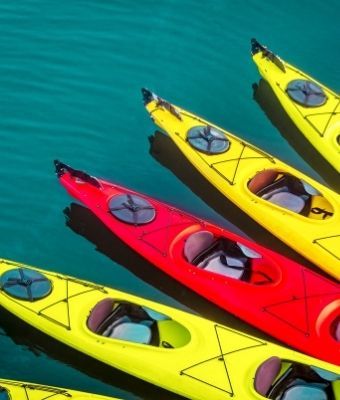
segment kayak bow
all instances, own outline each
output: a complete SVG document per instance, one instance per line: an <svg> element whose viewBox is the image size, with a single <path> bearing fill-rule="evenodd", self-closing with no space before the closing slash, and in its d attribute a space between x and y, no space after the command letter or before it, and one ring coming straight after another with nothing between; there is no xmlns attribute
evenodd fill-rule
<svg viewBox="0 0 340 400"><path fill-rule="evenodd" d="M144 103L153 121L161 128L167 132L173 141L198 171L221 192L251 217L280 239L334 277L340 280L340 196L328 188L247 142L199 117L167 102L148 90L143 88Z"/></svg>
<svg viewBox="0 0 340 400"><path fill-rule="evenodd" d="M224 400L229 397L236 400L253 399L288 399L292 392L303 393L317 394L316 392L328 393L336 399L340 399L340 368L333 365L262 340L194 315L132 295L89 282L2 259L0 263L0 304L9 311L36 328L60 341L105 363L166 389L195 400Z"/></svg>
<svg viewBox="0 0 340 400"><path fill-rule="evenodd" d="M71 196L85 205L117 236L138 253L161 270L219 306L286 343L304 352L329 362L340 365L340 285L335 283L283 256L211 223L198 218L167 204L113 183L89 175L56 160L56 171L60 182Z"/></svg>
<svg viewBox="0 0 340 400"><path fill-rule="evenodd" d="M340 170L340 99L339 95L295 67L289 64L281 59L267 48L259 43L256 39L252 39L251 44L251 48L252 58L258 69L260 74L269 84L283 107L298 128L312 145L333 167L339 174Z"/></svg>

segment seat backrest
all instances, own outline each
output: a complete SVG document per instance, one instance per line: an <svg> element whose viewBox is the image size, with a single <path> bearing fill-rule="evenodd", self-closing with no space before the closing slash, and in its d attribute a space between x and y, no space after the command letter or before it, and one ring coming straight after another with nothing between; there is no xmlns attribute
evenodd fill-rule
<svg viewBox="0 0 340 400"><path fill-rule="evenodd" d="M281 369L281 360L279 357L273 356L263 362L258 368L256 372L255 377L254 386L256 391L261 395L265 397L269 390L275 379L278 375Z"/></svg>
<svg viewBox="0 0 340 400"><path fill-rule="evenodd" d="M249 190L253 193L255 194L275 181L279 173L277 171L269 169L270 170L265 170L258 173L249 181L248 186Z"/></svg>
<svg viewBox="0 0 340 400"><path fill-rule="evenodd" d="M207 231L198 231L189 236L186 241L184 247L184 255L190 263L201 253L209 247L214 241L214 236L211 232Z"/></svg>
<svg viewBox="0 0 340 400"><path fill-rule="evenodd" d="M98 329L100 325L108 316L112 311L113 310L114 300L110 298L106 298L97 303L93 309L92 310L89 317L88 316L87 324L88 328L93 332L97 332Z"/></svg>

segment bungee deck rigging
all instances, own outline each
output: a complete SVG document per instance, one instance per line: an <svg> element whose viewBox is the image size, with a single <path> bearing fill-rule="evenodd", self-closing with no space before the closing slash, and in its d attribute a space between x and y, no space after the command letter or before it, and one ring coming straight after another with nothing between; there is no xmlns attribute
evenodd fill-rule
<svg viewBox="0 0 340 400"><path fill-rule="evenodd" d="M229 145L235 147L236 143L239 147L239 153L236 157L230 158L227 152L225 160L222 155L230 148L225 148L223 152L212 154L214 156L219 160L212 162L202 155L203 152L192 146L193 150L200 159L205 164L215 172L221 176L225 181L231 185L234 185L236 181L236 176L241 162L247 160L265 159L275 166L276 163L275 158L261 149L257 148L249 143L245 142L230 134L230 136L233 140L233 143ZM192 118L202 124L206 124L205 121L196 116L194 117L184 111L180 111L182 115ZM228 176L227 173L216 166L224 166L227 162L231 164L233 168L230 169ZM189 143L187 139L183 138L180 134L175 132L179 139L184 144ZM227 135L223 134L228 138L229 134ZM152 115L152 110L149 115Z"/></svg>
<svg viewBox="0 0 340 400"><path fill-rule="evenodd" d="M58 297L58 299L40 308L29 306L29 303L25 303L20 302L20 299L17 299L6 292L6 285L0 282L0 291L6 296L10 297L12 301L31 312L52 322L68 330L72 330L72 324L69 307L69 301L74 298L87 294L94 291L98 291L102 293L106 293L105 289L101 286L83 281L70 277L62 277L57 274L51 274L47 272L43 272L46 280L49 276L60 280L60 282L64 282L63 288L61 288L62 293ZM29 267L17 264L19 266L18 270L25 271L30 271ZM30 298L26 299L34 304L38 299ZM1 263L7 263L12 266L13 264L1 258ZM54 315L62 313L60 314L58 320Z"/></svg>
<svg viewBox="0 0 340 400"><path fill-rule="evenodd" d="M57 173L61 183L70 194L89 208L114 234L138 253L164 272L219 306L293 346L336 364L340 364L340 340L335 333L339 324L335 322L339 312L340 287L336 283L292 261L229 232L219 227L160 201L115 184L93 177L99 185L94 186L88 181L82 181L72 167L57 162ZM109 211L112 199L130 198L142 204L147 204L154 214L151 220L138 223L131 217L127 222Z"/></svg>
<svg viewBox="0 0 340 400"><path fill-rule="evenodd" d="M224 332L232 331L226 327L215 324L214 326L216 337L218 344L219 352L216 356L198 362L181 370L180 373L195 380L197 380L205 384L225 392L232 397L235 395L233 384L228 364L229 362L228 356L247 350L261 346L266 346L267 343L241 332L236 332L239 337L239 344L244 340L244 344L235 346L228 348L228 342L224 343L223 338ZM214 377L207 377L209 369L209 365L219 365L218 369L221 373ZM201 368L206 371L202 373Z"/></svg>
<svg viewBox="0 0 340 400"><path fill-rule="evenodd" d="M253 379L259 367L274 355L293 364L315 365L325 372L333 373L334 377L332 382L338 380L336 373L340 372L339 367L268 342L191 314L135 296L58 274L31 267L24 267L51 279L53 289L47 296L36 300L18 299L0 290L0 305L29 324L56 339L104 363L193 400L224 400L229 397L238 400L264 398L254 389ZM71 330L65 329L67 322L60 324L60 318L46 319L40 311L60 302L68 298ZM0 263L0 277L7 276L9 271L17 269L19 265L6 260ZM58 307L52 311L65 319L65 310ZM153 342L151 335L156 327L159 336L157 342ZM63 392L52 393L63 397ZM337 386L331 389L337 394ZM42 400L34 397L28 400ZM65 280L65 284L60 284L60 280Z"/></svg>
<svg viewBox="0 0 340 400"><path fill-rule="evenodd" d="M171 105L181 117L180 119L170 112L165 100L159 101L159 96L143 88L144 104L151 118L161 129L165 131L193 166L224 195L251 217L266 228L273 234L338 280L340 279L340 198L338 194L307 176L232 134L191 113L176 106ZM206 126L224 134L231 144L222 153L211 154L192 145L188 139L188 134L193 128L201 128L203 133Z"/></svg>
<svg viewBox="0 0 340 400"><path fill-rule="evenodd" d="M340 121L340 96L336 93L299 69L282 60L265 47L259 43L256 39L252 39L251 44L251 50L252 58L258 69L260 74L269 84L278 100L293 122L311 144L339 174L340 171L340 135L339 131ZM280 63L285 68L276 68L279 66L273 60L280 59Z"/></svg>

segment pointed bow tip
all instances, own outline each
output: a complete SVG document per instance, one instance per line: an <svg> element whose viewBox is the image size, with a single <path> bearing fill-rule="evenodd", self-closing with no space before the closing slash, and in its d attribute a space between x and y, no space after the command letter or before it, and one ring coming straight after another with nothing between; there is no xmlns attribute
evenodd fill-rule
<svg viewBox="0 0 340 400"><path fill-rule="evenodd" d="M145 105L149 104L152 100L154 100L156 96L155 96L153 92L146 88L142 88L141 90L144 104Z"/></svg>
<svg viewBox="0 0 340 400"><path fill-rule="evenodd" d="M254 38L252 38L251 41L251 53L254 55L263 49L263 46Z"/></svg>
<svg viewBox="0 0 340 400"><path fill-rule="evenodd" d="M57 175L59 179L67 170L67 165L63 163L56 159L54 161L55 171Z"/></svg>

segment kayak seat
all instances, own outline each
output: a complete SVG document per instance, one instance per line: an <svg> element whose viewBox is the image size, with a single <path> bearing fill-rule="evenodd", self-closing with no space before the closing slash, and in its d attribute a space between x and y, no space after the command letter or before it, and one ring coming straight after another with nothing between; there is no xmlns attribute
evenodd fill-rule
<svg viewBox="0 0 340 400"><path fill-rule="evenodd" d="M298 363L291 363L274 356L263 362L258 368L255 375L254 386L256 391L261 395L266 398L274 400L309 400L313 399L322 400L333 398L332 393L332 382L338 380L340 376L322 369Z"/></svg>
<svg viewBox="0 0 340 400"><path fill-rule="evenodd" d="M212 233L208 231L199 231L190 235L187 239L184 246L184 256L190 263L208 271L236 279L245 279L249 278L250 268L250 262L248 257L244 254L239 246L235 242L222 238L216 239Z"/></svg>
<svg viewBox="0 0 340 400"><path fill-rule="evenodd" d="M248 184L249 189L258 196L272 203L280 206L294 212L305 215L308 209L308 203L311 197L304 189L301 181L288 174L282 174L277 171L271 170L266 170L256 175Z"/></svg>
<svg viewBox="0 0 340 400"><path fill-rule="evenodd" d="M329 202L315 189L307 183L289 174L282 173L275 170L265 170L260 172L248 182L248 187L250 191L263 199L287 209L310 218L319 219L325 219L333 214L333 209Z"/></svg>
<svg viewBox="0 0 340 400"><path fill-rule="evenodd" d="M192 263L195 258L213 244L215 240L214 236L211 232L207 231L199 231L189 236L185 243L184 250L184 254L187 260Z"/></svg>
<svg viewBox="0 0 340 400"><path fill-rule="evenodd" d="M109 298L105 298L107 299L102 300L96 304L94 308L93 308L87 321L87 325L89 329L93 332L97 332L98 329L100 325L111 312L112 312L114 303L114 299Z"/></svg>
<svg viewBox="0 0 340 400"><path fill-rule="evenodd" d="M302 385L296 385L292 387L287 389L283 394L283 396L279 399L286 400L309 400L314 399L321 400L325 400L329 399L325 391L321 388L308 386L309 385L304 385L300 384Z"/></svg>
<svg viewBox="0 0 340 400"><path fill-rule="evenodd" d="M133 322L127 317L122 317L126 320L122 321L115 321L114 324L110 325L103 334L103 336L122 340L131 341L137 343L146 344L150 344L152 336L152 332L150 326L139 323Z"/></svg>
<svg viewBox="0 0 340 400"><path fill-rule="evenodd" d="M273 356L268 359L261 364L256 371L254 383L255 390L261 395L265 397L269 390L272 384L277 377L281 369L281 361L279 357Z"/></svg>
<svg viewBox="0 0 340 400"><path fill-rule="evenodd" d="M87 322L88 328L93 332L106 337L146 344L159 346L159 334L157 326L157 321L168 319L168 317L164 315L138 305L126 302L115 302L114 299L109 298L101 301L93 308Z"/></svg>

